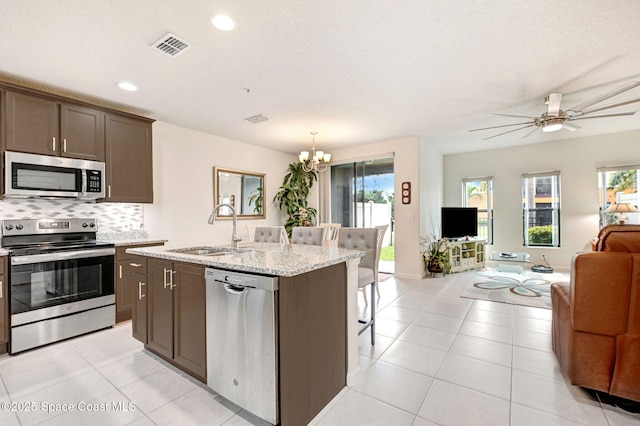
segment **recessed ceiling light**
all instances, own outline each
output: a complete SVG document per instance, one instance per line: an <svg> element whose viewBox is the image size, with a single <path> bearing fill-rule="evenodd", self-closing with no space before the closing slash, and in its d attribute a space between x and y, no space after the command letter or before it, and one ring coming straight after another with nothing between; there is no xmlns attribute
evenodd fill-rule
<svg viewBox="0 0 640 426"><path fill-rule="evenodd" d="M213 26L218 29L222 31L230 31L235 29L236 25L235 21L231 18L229 16L220 14L221 15L216 15L212 17L211 21Z"/></svg>
<svg viewBox="0 0 640 426"><path fill-rule="evenodd" d="M138 90L138 87L132 83L126 82L120 82L119 84L118 82L118 87L124 90L129 91L134 91Z"/></svg>

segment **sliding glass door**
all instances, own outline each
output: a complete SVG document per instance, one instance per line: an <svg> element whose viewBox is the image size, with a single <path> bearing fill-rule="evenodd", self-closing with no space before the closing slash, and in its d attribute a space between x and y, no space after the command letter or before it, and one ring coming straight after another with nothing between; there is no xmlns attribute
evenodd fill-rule
<svg viewBox="0 0 640 426"><path fill-rule="evenodd" d="M393 217L394 178L393 167L393 158L363 161L332 166L331 171L331 222L339 223L343 226L358 227L371 227L387 224L391 226Z"/></svg>
<svg viewBox="0 0 640 426"><path fill-rule="evenodd" d="M373 227L383 225L388 225L384 238L381 260L393 262L394 188L394 166L393 157L335 165L331 167L331 222L340 224L344 227ZM383 271L383 262L381 262L379 270Z"/></svg>

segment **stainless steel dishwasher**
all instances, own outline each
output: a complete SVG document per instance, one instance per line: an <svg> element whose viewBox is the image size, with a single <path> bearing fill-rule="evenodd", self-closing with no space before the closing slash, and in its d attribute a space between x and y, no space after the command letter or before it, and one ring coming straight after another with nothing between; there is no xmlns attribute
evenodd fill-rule
<svg viewBox="0 0 640 426"><path fill-rule="evenodd" d="M278 384L277 305L278 277L264 276L207 268L205 272L206 292L207 386L222 396L257 416L273 424L279 424Z"/></svg>

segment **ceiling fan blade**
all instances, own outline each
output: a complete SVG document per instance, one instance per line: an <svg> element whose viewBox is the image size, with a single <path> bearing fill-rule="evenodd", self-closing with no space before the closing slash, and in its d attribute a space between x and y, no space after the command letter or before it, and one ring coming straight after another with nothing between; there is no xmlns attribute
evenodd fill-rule
<svg viewBox="0 0 640 426"><path fill-rule="evenodd" d="M562 97L562 93L551 93L546 97L546 102L548 105L547 117L555 117L559 116L560 112L560 106Z"/></svg>
<svg viewBox="0 0 640 426"><path fill-rule="evenodd" d="M498 113L490 113L490 115L500 116L511 117L522 118L526 118L532 120L533 120L537 117L533 117L520 115L502 114Z"/></svg>
<svg viewBox="0 0 640 426"><path fill-rule="evenodd" d="M603 101L607 99L629 90L636 87L640 85L640 82L636 81L627 84L621 87L609 92L599 96L591 99L585 102L565 111L579 112L595 104Z"/></svg>
<svg viewBox="0 0 640 426"><path fill-rule="evenodd" d="M484 130L500 128L505 127L513 126L518 125L528 124L532 124L535 122L523 122L521 123L517 123L504 125L494 126L482 128L478 128L469 130L469 132L479 131Z"/></svg>
<svg viewBox="0 0 640 426"><path fill-rule="evenodd" d="M483 140L487 140L510 133L523 129L536 125L533 122L532 124L512 130L491 136L483 139Z"/></svg>
<svg viewBox="0 0 640 426"><path fill-rule="evenodd" d="M565 121L563 124L563 128L570 131L575 131L579 129L580 129L580 127L576 125L569 123Z"/></svg>
<svg viewBox="0 0 640 426"><path fill-rule="evenodd" d="M580 115L584 115L599 111L601 111L606 109L613 108L637 102L640 102L640 97L629 99L615 103L609 104L599 107L582 110Z"/></svg>
<svg viewBox="0 0 640 426"><path fill-rule="evenodd" d="M527 138L529 136L537 131L540 127L538 126L537 125L534 129L524 135L522 138L523 139Z"/></svg>
<svg viewBox="0 0 640 426"><path fill-rule="evenodd" d="M630 112L609 113L592 115L588 115L576 117L572 117L568 118L572 121L588 119L595 118L618 117L621 116L628 116L633 115L638 111L628 111Z"/></svg>

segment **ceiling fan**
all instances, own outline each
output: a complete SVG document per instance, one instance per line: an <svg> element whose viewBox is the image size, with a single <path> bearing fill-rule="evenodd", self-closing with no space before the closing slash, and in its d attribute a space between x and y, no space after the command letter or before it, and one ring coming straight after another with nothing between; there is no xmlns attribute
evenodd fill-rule
<svg viewBox="0 0 640 426"><path fill-rule="evenodd" d="M551 93L545 98L545 102L548 106L547 111L543 113L538 117L534 117L519 115L503 114L493 113L492 115L529 119L529 121L503 125L473 129L469 130L470 132L516 126L522 126L517 128L482 139L487 140L499 136L535 126L533 130L523 136L525 138L540 128L544 132L551 132L563 129L574 131L579 129L580 127L572 123L573 121L596 118L626 116L635 114L638 111L616 112L594 114L594 113L640 101L640 97L633 98L609 104L598 106L593 106L638 86L640 86L640 82L634 81L616 89L591 99L581 104L565 110L560 110L562 97L562 93Z"/></svg>

